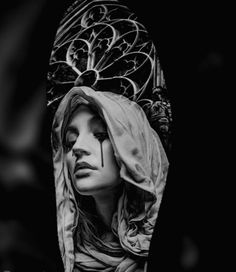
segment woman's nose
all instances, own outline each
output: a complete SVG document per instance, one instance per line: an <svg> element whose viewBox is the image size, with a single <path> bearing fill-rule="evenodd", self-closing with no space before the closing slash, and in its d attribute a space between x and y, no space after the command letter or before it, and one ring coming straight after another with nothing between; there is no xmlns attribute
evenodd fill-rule
<svg viewBox="0 0 236 272"><path fill-rule="evenodd" d="M91 153L89 149L88 137L83 136L79 136L76 141L73 147L72 148L72 154L78 158L82 157L84 155L90 155Z"/></svg>

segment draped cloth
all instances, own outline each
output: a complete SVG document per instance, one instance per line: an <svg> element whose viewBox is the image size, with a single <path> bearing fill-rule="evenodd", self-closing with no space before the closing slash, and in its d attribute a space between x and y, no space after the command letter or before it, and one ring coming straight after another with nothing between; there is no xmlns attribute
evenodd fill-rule
<svg viewBox="0 0 236 272"><path fill-rule="evenodd" d="M110 92L95 91L89 87L73 87L63 98L55 114L52 129L52 143L56 197L59 246L64 264L65 272L78 271L97 271L132 272L145 271L150 244L159 210L168 171L168 160L158 135L150 125L142 108L136 103L123 96ZM124 184L122 193L118 201L117 208L112 220L112 231L118 240L114 242L105 242L97 236L96 243L78 238L78 219L80 215L77 202L73 191L66 164L64 162L64 154L62 142L63 130L63 122L69 113L68 108L75 104L87 103L96 107L98 113L107 125L107 130L114 152L117 163L120 168L120 176Z"/></svg>

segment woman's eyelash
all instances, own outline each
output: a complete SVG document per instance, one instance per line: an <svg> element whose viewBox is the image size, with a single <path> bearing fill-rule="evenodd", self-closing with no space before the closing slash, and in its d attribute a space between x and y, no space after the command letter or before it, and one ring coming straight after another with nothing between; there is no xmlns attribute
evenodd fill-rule
<svg viewBox="0 0 236 272"><path fill-rule="evenodd" d="M70 150L73 146L75 142L76 141L66 141L65 144L65 148L66 150Z"/></svg>
<svg viewBox="0 0 236 272"><path fill-rule="evenodd" d="M71 150L76 141L77 137L78 136L66 136L65 143L64 145L66 150L69 151Z"/></svg>
<svg viewBox="0 0 236 272"><path fill-rule="evenodd" d="M108 138L109 138L108 133L106 132L96 132L98 133L94 133L95 139L96 137L99 141L103 141ZM64 146L65 146L65 150L68 151L70 151L75 143L77 141L75 140L66 140Z"/></svg>
<svg viewBox="0 0 236 272"><path fill-rule="evenodd" d="M94 135L99 141L103 141L108 138L109 138L108 133L106 132L97 132L99 133L94 133Z"/></svg>

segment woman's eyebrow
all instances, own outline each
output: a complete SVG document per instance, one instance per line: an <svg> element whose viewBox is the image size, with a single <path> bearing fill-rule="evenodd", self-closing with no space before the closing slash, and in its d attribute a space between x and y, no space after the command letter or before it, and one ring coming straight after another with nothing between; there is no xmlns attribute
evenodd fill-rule
<svg viewBox="0 0 236 272"><path fill-rule="evenodd" d="M79 134L78 133L78 132L77 128L72 125L69 125L66 129L66 134L69 133Z"/></svg>
<svg viewBox="0 0 236 272"><path fill-rule="evenodd" d="M100 124L105 128L106 128L106 124L105 123L101 118L100 116L94 116L89 120L89 124L90 126L95 124L99 124L100 126Z"/></svg>

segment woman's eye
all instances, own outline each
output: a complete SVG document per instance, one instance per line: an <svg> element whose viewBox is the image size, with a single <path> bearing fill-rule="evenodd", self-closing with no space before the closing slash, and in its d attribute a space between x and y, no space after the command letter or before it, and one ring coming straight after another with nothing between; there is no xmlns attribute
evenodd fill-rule
<svg viewBox="0 0 236 272"><path fill-rule="evenodd" d="M75 141L66 141L65 146L66 151L70 151L75 143Z"/></svg>
<svg viewBox="0 0 236 272"><path fill-rule="evenodd" d="M71 149L75 143L75 141L71 142L66 142L66 147L67 149Z"/></svg>
<svg viewBox="0 0 236 272"><path fill-rule="evenodd" d="M94 133L94 135L99 141L103 141L108 138L109 138L108 133L106 132L96 132L98 133Z"/></svg>
<svg viewBox="0 0 236 272"><path fill-rule="evenodd" d="M65 145L65 150L68 152L71 150L76 141L77 137L77 135L71 134L69 132L67 136L66 134Z"/></svg>

